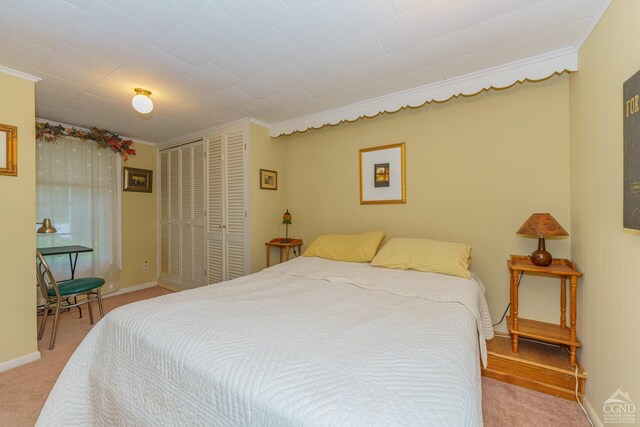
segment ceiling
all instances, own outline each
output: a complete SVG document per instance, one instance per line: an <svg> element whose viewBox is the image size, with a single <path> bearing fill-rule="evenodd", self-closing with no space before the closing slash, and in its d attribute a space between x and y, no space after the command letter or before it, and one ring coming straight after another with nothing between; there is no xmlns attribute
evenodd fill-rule
<svg viewBox="0 0 640 427"><path fill-rule="evenodd" d="M0 66L42 78L36 85L36 116L82 127L96 126L149 142L160 142L249 116L268 123L276 123L444 80L561 49L578 48L611 0L136 0L0 0ZM136 86L151 90L156 109L147 117L133 111L130 102Z"/></svg>

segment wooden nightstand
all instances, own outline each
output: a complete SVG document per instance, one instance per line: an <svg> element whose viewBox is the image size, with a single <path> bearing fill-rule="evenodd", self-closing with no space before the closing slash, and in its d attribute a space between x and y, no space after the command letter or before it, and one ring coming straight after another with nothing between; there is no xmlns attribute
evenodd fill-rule
<svg viewBox="0 0 640 427"><path fill-rule="evenodd" d="M270 268L270 256L271 248L274 247L279 248L279 261L283 263L283 248L286 253L286 260L288 261L290 258L290 249L294 247L294 254L297 247L297 256L301 255L301 247L303 244L303 239L288 239L288 242L284 242L285 238L275 238L270 241L265 243L266 247L266 266Z"/></svg>
<svg viewBox="0 0 640 427"><path fill-rule="evenodd" d="M562 259L553 259L552 264L546 267L541 267L534 264L529 256L512 255L508 261L508 267L510 271L510 316L507 316L507 321L511 335L513 352L518 353L518 337L524 337L545 342L567 346L570 350L570 367L576 367L576 349L582 346L576 335L576 325L577 309L576 305L577 289L577 279L583 275L570 260ZM525 273L533 273L549 275L559 277L561 282L560 315L560 324L554 324L533 320L518 318L518 276ZM566 281L568 277L570 281L570 323L568 329L566 323Z"/></svg>

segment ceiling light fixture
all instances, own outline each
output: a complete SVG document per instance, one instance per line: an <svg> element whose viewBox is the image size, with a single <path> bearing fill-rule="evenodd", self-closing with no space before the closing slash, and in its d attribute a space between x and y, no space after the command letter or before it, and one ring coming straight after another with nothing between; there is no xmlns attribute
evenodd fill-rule
<svg viewBox="0 0 640 427"><path fill-rule="evenodd" d="M153 109L153 102L149 97L152 93L148 90L140 88L135 88L134 90L136 93L132 100L132 105L135 110L143 114L149 114Z"/></svg>

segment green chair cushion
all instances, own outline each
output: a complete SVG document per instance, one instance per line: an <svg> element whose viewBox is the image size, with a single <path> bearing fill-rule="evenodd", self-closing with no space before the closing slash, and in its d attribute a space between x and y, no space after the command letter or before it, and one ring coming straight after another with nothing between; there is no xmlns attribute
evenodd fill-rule
<svg viewBox="0 0 640 427"><path fill-rule="evenodd" d="M83 278L71 280L59 283L58 284L59 291L61 296L64 296L83 292L87 292L93 289L99 288L105 283L104 279L95 277L86 277L88 278ZM52 288L48 289L48 294L51 296L55 296L55 292Z"/></svg>

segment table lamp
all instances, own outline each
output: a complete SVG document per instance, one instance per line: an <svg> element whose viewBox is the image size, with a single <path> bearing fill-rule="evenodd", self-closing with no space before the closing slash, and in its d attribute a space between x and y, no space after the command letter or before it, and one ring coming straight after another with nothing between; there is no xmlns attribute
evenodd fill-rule
<svg viewBox="0 0 640 427"><path fill-rule="evenodd" d="M42 224L42 226L37 229L37 233L40 234L45 234L56 233L57 229L53 226L50 219L49 218L45 218L42 223L35 223L38 224Z"/></svg>
<svg viewBox="0 0 640 427"><path fill-rule="evenodd" d="M534 264L540 266L546 266L550 265L553 259L552 255L545 249L545 237L570 236L565 229L548 213L533 213L515 234L530 237L538 237L538 249L531 254L531 259Z"/></svg>
<svg viewBox="0 0 640 427"><path fill-rule="evenodd" d="M285 224L286 230L285 237L286 238L281 241L284 243L288 243L292 240L288 238L288 226L292 223L291 219L291 215L287 209L283 216L283 224Z"/></svg>

